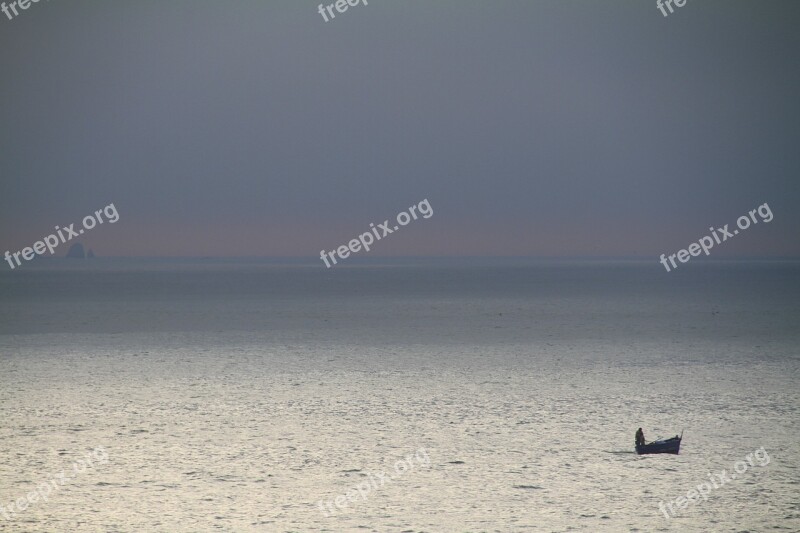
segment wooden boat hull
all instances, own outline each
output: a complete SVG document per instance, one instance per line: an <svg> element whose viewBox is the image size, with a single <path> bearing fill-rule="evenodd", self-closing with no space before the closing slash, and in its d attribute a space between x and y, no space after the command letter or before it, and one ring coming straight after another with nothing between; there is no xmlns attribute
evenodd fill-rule
<svg viewBox="0 0 800 533"><path fill-rule="evenodd" d="M636 451L638 455L647 454L660 454L664 453L669 454L679 454L680 446L682 438L677 436L672 438L653 442L643 445L636 445Z"/></svg>

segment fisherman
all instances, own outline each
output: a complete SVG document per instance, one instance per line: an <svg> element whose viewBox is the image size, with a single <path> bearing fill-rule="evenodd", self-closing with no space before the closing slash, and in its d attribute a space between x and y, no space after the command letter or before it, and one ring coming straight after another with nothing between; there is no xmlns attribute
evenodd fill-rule
<svg viewBox="0 0 800 533"><path fill-rule="evenodd" d="M645 439L642 428L640 427L637 431L635 435L635 442L636 446L645 445Z"/></svg>

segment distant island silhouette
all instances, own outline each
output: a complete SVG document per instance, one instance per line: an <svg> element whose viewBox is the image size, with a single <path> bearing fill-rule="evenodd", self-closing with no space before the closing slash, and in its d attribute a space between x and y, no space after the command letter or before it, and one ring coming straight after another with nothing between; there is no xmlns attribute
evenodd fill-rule
<svg viewBox="0 0 800 533"><path fill-rule="evenodd" d="M86 254L83 245L80 243L74 243L69 249L65 257L68 258L82 258L80 259L86 258Z"/></svg>

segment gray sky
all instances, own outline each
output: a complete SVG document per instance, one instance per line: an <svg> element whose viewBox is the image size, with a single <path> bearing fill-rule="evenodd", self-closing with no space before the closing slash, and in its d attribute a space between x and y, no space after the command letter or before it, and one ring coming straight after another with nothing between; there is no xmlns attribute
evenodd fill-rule
<svg viewBox="0 0 800 533"><path fill-rule="evenodd" d="M101 255L182 255L313 256L334 248L427 197L434 217L413 223L379 244L371 255L421 255L648 256L674 252L767 201L775 220L757 225L714 250L714 256L800 255L800 149L800 1L691 0L665 19L652 1L426 1L370 0L325 23L313 2L299 0L248 2L138 1L134 2L41 1L11 20L0 14L0 250L15 251L113 202L121 218L87 233L82 241Z"/></svg>

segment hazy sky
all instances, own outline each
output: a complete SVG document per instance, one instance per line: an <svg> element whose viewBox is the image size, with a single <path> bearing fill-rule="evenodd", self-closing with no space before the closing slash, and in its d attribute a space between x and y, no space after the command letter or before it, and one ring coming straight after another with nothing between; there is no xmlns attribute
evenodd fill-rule
<svg viewBox="0 0 800 533"><path fill-rule="evenodd" d="M113 201L121 219L93 230L81 240L102 255L182 255L313 256L336 247L426 197L434 210L433 218L415 222L380 243L371 255L420 255L649 256L672 253L767 201L775 217L770 224L759 224L714 250L714 256L800 255L800 1L691 0L665 19L651 0L609 1L432 1L370 0L325 23L313 1L39 1L11 21L0 13L0 252L17 250Z"/></svg>

